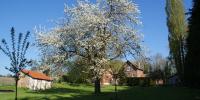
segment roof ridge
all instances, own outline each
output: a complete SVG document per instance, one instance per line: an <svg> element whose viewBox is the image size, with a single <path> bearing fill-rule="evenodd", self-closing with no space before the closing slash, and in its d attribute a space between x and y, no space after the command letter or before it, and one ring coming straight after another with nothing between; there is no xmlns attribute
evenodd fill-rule
<svg viewBox="0 0 200 100"><path fill-rule="evenodd" d="M48 76L41 72L34 71L23 69L20 71L27 75L31 77L32 78L42 80L52 81L52 79Z"/></svg>
<svg viewBox="0 0 200 100"><path fill-rule="evenodd" d="M144 70L138 67L139 66L133 63L128 60L127 60L126 64L127 62L127 64L132 66L132 68L144 71Z"/></svg>

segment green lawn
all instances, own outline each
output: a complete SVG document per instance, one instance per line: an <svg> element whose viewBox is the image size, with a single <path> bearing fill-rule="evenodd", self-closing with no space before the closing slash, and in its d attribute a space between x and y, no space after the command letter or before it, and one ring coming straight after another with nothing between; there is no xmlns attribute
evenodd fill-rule
<svg viewBox="0 0 200 100"><path fill-rule="evenodd" d="M35 92L27 89L21 88L19 88L19 100L115 100L113 90L114 92L114 88L115 87L111 86L102 87L102 91L103 93L99 95L94 95L93 92L93 88L92 86L84 85L78 85L58 84L54 84L53 88L48 90ZM119 89L118 96L118 100L200 100L200 90L196 89L192 89L181 87L131 87L121 86L117 88ZM14 92L10 93L0 93L0 100L14 100ZM14 90L14 86L0 86L0 90L3 89L10 89Z"/></svg>

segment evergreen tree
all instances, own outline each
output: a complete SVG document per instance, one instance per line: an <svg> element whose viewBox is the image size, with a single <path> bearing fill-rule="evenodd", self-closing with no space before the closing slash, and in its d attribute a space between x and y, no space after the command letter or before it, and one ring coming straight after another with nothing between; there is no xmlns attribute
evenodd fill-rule
<svg viewBox="0 0 200 100"><path fill-rule="evenodd" d="M185 16L184 7L182 1L183 0L166 0L166 5L167 23L169 33L168 38L170 51L170 55L174 61L177 71L178 74L181 79L183 79L184 71L184 67L185 51L184 46L185 38L187 34L186 30L187 28L186 22L185 20Z"/></svg>
<svg viewBox="0 0 200 100"><path fill-rule="evenodd" d="M200 0L193 0L193 7L190 13L191 15L189 19L189 33L187 39L187 47L186 64L185 68L186 70L185 76L186 82L187 84L193 86L200 86L200 64L199 60L200 56Z"/></svg>

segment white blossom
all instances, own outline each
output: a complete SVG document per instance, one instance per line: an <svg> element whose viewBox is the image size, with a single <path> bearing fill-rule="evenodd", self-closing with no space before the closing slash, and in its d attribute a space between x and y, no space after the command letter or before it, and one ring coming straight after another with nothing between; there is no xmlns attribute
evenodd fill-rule
<svg viewBox="0 0 200 100"><path fill-rule="evenodd" d="M113 58L118 57L122 57L128 54L137 54L141 49L141 36L134 27L141 23L138 16L140 12L138 8L138 5L134 3L129 0L98 0L97 3L92 3L88 1L84 0L77 0L77 5L70 7L66 5L64 9L65 15L66 17L64 21L61 26L58 26L50 31L43 31L37 32L38 36L37 38L40 44L46 44L52 46L56 48L60 48L61 47L65 49L64 52L73 56L77 55L91 60L87 62L93 62L89 69L93 70L97 77L101 76L105 69L105 64ZM58 57L65 58L59 54L54 57Z"/></svg>

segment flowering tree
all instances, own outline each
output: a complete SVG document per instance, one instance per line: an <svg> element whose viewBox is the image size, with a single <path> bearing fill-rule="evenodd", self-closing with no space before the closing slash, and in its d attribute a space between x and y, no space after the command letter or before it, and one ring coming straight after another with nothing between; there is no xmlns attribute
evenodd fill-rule
<svg viewBox="0 0 200 100"><path fill-rule="evenodd" d="M141 34L138 34L135 28L140 22L138 18L139 13L138 6L132 2L128 0L97 0L95 4L88 1L84 1L78 0L76 6L70 7L66 6L64 10L65 12L65 20L59 25L55 28L49 31L39 30L35 31L38 35L37 37L39 44L42 48L50 48L48 47L54 48L54 52L51 56L59 61L67 59L70 57L80 57L86 60L89 65L90 70L92 70L95 81L95 93L100 93L100 79L106 67L108 61L121 57L125 57L130 54L134 56L140 54L141 48Z"/></svg>

